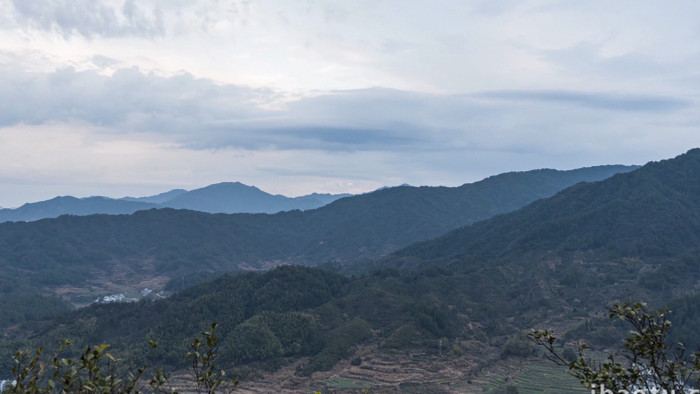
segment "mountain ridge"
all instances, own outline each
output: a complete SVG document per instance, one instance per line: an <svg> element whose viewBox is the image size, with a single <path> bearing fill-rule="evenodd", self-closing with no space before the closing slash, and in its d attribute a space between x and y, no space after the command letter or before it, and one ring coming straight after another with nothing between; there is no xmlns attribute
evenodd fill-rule
<svg viewBox="0 0 700 394"><path fill-rule="evenodd" d="M414 242L438 236L452 229L505 212L510 211L576 183L631 169L627 167L605 167L573 172L550 170L505 174L455 188L439 187L396 187L337 200L320 208L306 211L290 211L273 214L211 214L187 210L161 209L142 210L129 215L62 216L55 219L0 224L0 274L16 277L66 293L61 287L81 288L96 280L103 284L106 291L135 285L149 278L195 278L197 273L268 269L281 264L317 265L328 262L348 264L389 254ZM76 302L92 300L78 291Z"/></svg>
<svg viewBox="0 0 700 394"><path fill-rule="evenodd" d="M145 202L158 204L166 202L175 197L188 191L184 189L172 189L172 190L154 195L150 196L138 197L133 197L129 196L120 198L117 199L120 200L133 201L140 202Z"/></svg>
<svg viewBox="0 0 700 394"><path fill-rule="evenodd" d="M293 197L269 194L253 186L248 186L238 182L224 182L192 190L175 189L152 196L113 198L98 196L79 198L71 196L59 196L48 200L25 204L17 208L0 209L0 223L5 222L34 221L47 218L54 218L64 215L86 216L96 214L130 214L143 210L164 208L187 209L210 213L274 213L296 209L305 210L317 208L337 199L349 196L349 194L324 194L314 193L305 196Z"/></svg>
<svg viewBox="0 0 700 394"><path fill-rule="evenodd" d="M652 231L655 236L673 231L673 227L689 223L693 223L682 232L687 235L700 234L700 203L689 196L700 195L700 184L696 181L695 172L700 173L700 149L693 149L675 158L649 163L635 171L615 175L600 182L578 184L564 190L551 197L543 199L506 215L499 215L488 220L455 230L437 239L425 242L429 249L442 251L444 260L461 256L479 257L479 252L487 250L482 242L498 241L499 254L507 256L510 249L538 247L545 250L564 249L576 250L596 246L615 244L627 250L616 252L634 254L644 247L648 251L655 247L658 254L663 252L650 237L648 231ZM617 232L596 233L595 229L606 229L594 220L601 217L616 224ZM420 245L414 245L403 251L397 251L396 255L410 255L420 258ZM672 214L690 220L664 221L657 220L662 215ZM675 203L665 212L656 212L656 208L671 200ZM635 212L634 221L623 220L631 212ZM685 244L692 245L695 240L700 241L700 237L690 237L694 240ZM574 231L586 229L585 237ZM666 176L667 171L675 173L674 177ZM545 244L537 244L538 239L546 240ZM645 239L643 243L634 239ZM675 202L674 198L683 200Z"/></svg>
<svg viewBox="0 0 700 394"><path fill-rule="evenodd" d="M312 376L355 377L359 369L371 371L366 374L374 388L389 392L415 388L421 392L484 392L486 386L473 386L483 372L510 360L516 363L533 355L528 343L521 338L523 330L553 326L576 339L583 331L589 337L605 337L610 331L597 331L591 320L600 315L601 306L624 297L643 300L654 306L696 293L700 282L700 148L671 159L652 162L633 172L615 175L596 182L579 183L510 212L477 220L432 240L418 242L376 261L379 270L348 278L332 275L310 267L279 267L265 272L223 277L178 293L162 303L94 306L65 317L59 323L47 322L39 330L51 334L43 338L80 332L94 341L108 341L127 347L127 352L138 348L127 344L151 332L154 322L166 350L184 343L181 337L201 331L198 322L216 320L225 322L222 331L223 365L234 365L236 372L277 371L273 378L265 374L265 381L303 382L317 388ZM251 220L248 226L268 227L277 217L295 217L308 232L314 227L314 216L332 212L349 220L347 212L356 212L378 226L391 219L374 215L391 207L412 211L422 199L426 222L440 211L447 188L394 188L340 200L312 212L290 212L278 215L242 215ZM393 385L381 373L387 365L400 365L393 373L419 369L425 386ZM508 176L488 180L484 194L472 193L477 198L493 193L490 203L499 203L503 190L500 180L514 190ZM304 338L296 344L279 328L291 326ZM417 218L404 218L394 223L421 231ZM193 217L192 223L211 221L190 211L175 212ZM462 361L460 374L445 375L449 366ZM147 212L166 220L172 212ZM157 360L178 361L163 351ZM300 380L312 373L333 369L324 375L312 375L311 380ZM157 231L174 226L154 226L153 217L147 221ZM697 297L684 301L689 306L697 305ZM527 175L545 177L549 172L533 172ZM171 323L175 317L181 318L176 328ZM559 386L555 392L572 392ZM211 215L224 221L226 215ZM230 223L220 227L232 231ZM322 235L334 227L323 227ZM238 246L249 242L239 238ZM686 328L694 336L694 326ZM363 238L356 245L367 245Z"/></svg>

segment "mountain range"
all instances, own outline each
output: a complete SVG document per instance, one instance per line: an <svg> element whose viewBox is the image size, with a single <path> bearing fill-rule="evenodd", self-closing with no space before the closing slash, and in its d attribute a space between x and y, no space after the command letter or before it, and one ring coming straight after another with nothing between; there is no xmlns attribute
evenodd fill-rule
<svg viewBox="0 0 700 394"><path fill-rule="evenodd" d="M0 275L51 289L71 301L83 303L94 299L93 294L85 291L99 283L103 291L116 290L125 286L139 286L157 277L160 282L175 279L182 285L214 273L267 269L283 264L317 265L330 262L352 266L353 262L377 258L415 242L439 236L452 229L516 209L579 182L599 180L635 167L603 166L566 171L542 170L503 174L458 187L396 187L340 199L320 208L306 211L291 211L274 214L211 214L187 210L153 209L126 215L63 216L55 219L0 224Z"/></svg>
<svg viewBox="0 0 700 394"><path fill-rule="evenodd" d="M393 258L409 255L415 265L417 259L423 264L446 264L462 270L483 260L512 260L525 249L532 255L550 256L563 259L577 251L587 251L608 260L645 257L650 264L672 257L695 252L700 246L700 186L700 149L694 149L674 159L650 163L633 172L615 175L603 182L575 185L550 198L540 200L511 214L495 217L491 220L453 231L439 238L404 249Z"/></svg>
<svg viewBox="0 0 700 394"><path fill-rule="evenodd" d="M616 175L600 182L574 185L549 198L539 200L519 210L452 231L438 238L414 244L376 262L376 266L397 269L424 269L437 266L454 273L467 274L475 280L481 278L478 295L480 301L508 309L509 302L503 298L503 291L523 292L529 296L517 298L519 303L525 302L528 297L541 297L559 309L594 308L623 295L630 297L635 296L659 302L685 294L700 281L700 149L694 149L673 159L650 163L635 171Z"/></svg>
<svg viewBox="0 0 700 394"><path fill-rule="evenodd" d="M96 214L130 214L138 211L159 208L187 209L211 213L276 213L282 211L315 209L350 194L322 194L316 193L298 197L289 197L269 194L255 187L236 182L224 182L189 191L178 189L148 197L127 197L116 199L99 196L83 198L68 196L55 197L49 200L26 204L14 209L0 209L0 222L33 221L46 218L54 218L64 215L82 216Z"/></svg>
<svg viewBox="0 0 700 394"><path fill-rule="evenodd" d="M673 302L679 313L670 317L694 337L700 269L700 149L693 149L682 155L593 182L579 183L516 209L473 221L436 238L412 244L364 264L375 269L350 278L309 267L280 267L267 272L222 277L185 290L164 301L114 305L96 305L70 313L57 320L25 324L23 334L30 332L33 346L68 335L79 338L80 344L109 342L123 349L125 358L139 365L146 359L177 369L184 363L175 355L186 350L186 337L198 333L209 321L221 322L222 367L268 389L281 392L290 385L309 391L321 386L329 392L337 381L366 381L370 388L386 392L497 392L487 371L508 366L511 358L522 370L534 351L520 336L524 329L549 326L605 341L611 331L599 331L591 321L601 314L601 306L623 297L644 300L657 307ZM429 201L439 200L444 189L396 188L337 201L312 212L322 212L353 201L359 215L362 197L387 210L403 201L421 201L428 190ZM13 227L15 232L46 240L59 229L68 229L76 223L64 223L63 227ZM494 198L518 190L511 179L506 190L494 186L512 174L482 180ZM145 357L137 342L145 337L166 344L157 352ZM152 230L159 231L172 225L156 225L172 212L182 216L182 211L163 211L161 216L148 218ZM190 213L189 227L224 216ZM311 213L261 215L269 219ZM29 339L11 331L5 334L21 342ZM197 239L201 252L211 246L201 243L208 235ZM36 222L43 226L62 222L58 219ZM549 392L574 392L567 385ZM428 216L440 210L429 204ZM201 262L207 259L190 255L186 258ZM399 223L413 224L415 217ZM374 219L376 226L388 219ZM9 354L9 344L0 350ZM223 243L215 243L224 254ZM608 347L616 343L607 338ZM114 264L128 260L110 260Z"/></svg>

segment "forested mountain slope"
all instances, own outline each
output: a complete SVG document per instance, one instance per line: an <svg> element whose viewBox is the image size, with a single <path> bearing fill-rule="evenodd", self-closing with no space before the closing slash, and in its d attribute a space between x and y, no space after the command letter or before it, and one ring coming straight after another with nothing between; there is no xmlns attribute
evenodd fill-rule
<svg viewBox="0 0 700 394"><path fill-rule="evenodd" d="M501 213L516 209L524 204L555 193L560 189L583 180L601 179L620 171L629 171L631 167L606 166L567 171L543 170L504 174L456 188L438 187L397 187L341 199L316 210L283 212L276 214L209 214L193 211L164 209L140 211L130 215L95 215L82 217L68 216L25 223L0 223L0 276L12 277L38 287L85 286L99 287L106 282L113 284L136 284L153 277L178 278L200 272L231 272L253 269L265 269L281 264L313 265L329 261L345 262L379 257L415 242L437 236L457 227Z"/></svg>
<svg viewBox="0 0 700 394"><path fill-rule="evenodd" d="M700 279L700 148L673 159L648 164L636 171L617 175L602 181L577 185L518 210L475 223L433 240L414 244L374 263L383 269L351 279L307 267L281 267L269 272L221 278L184 291L164 301L129 304L97 305L77 311L57 321L26 324L20 332L9 332L4 352L22 344L44 344L49 340L67 336L80 338L80 345L95 341L112 343L137 363L156 360L176 369L187 339L214 319L222 324L222 359L226 367L239 372L272 371L295 362L296 367L283 373L302 376L336 366L336 374L357 374L349 360L380 376L385 359L402 366L392 373L419 368L425 377L444 382L443 370L458 363L470 374L510 356L527 357L531 351L518 337L522 330L554 324L568 329L597 314L603 305L623 296L666 304L677 296L690 295ZM132 345L144 337L166 344L157 354L142 356L144 345ZM227 215L213 215L222 221L209 237L225 228ZM193 212L182 212L195 224L202 217ZM168 221L169 211L148 211ZM444 345L444 360L437 355L436 343ZM409 189L395 188L383 192L406 193ZM691 298L678 300L688 309ZM298 211L284 215L310 217ZM251 227L257 215L246 215ZM200 228L192 224L191 238ZM262 215L268 221L279 215ZM159 231L172 226L157 225ZM191 243L176 252L184 253ZM156 233L167 238L172 233ZM472 374L459 377L467 381ZM150 218L145 223L159 223Z"/></svg>
<svg viewBox="0 0 700 394"><path fill-rule="evenodd" d="M219 323L218 368L225 369L228 376L241 376L246 387L255 387L257 383L247 383L255 378L297 391L306 390L315 382L312 374L333 369L332 374L363 371L367 383L384 392L397 392L398 384L387 383L419 380L464 383L482 367L513 351L510 338L525 324L533 324L541 312L539 307L524 308L510 303L499 305L479 304L474 308L478 292L467 276L436 270L403 273L387 271L350 279L314 268L284 266L267 272L227 276L193 287L164 300L132 303L97 304L68 313L54 320L30 322L6 331L0 346L0 376L8 376L13 364L11 356L19 348L44 347L49 355L62 338L71 338L73 347L62 356L76 357L78 352L90 345L108 343L112 353L133 369L145 364L180 371L188 365L185 357L190 341L213 322ZM446 380L443 368L459 365L462 370ZM265 372L282 374L272 379L262 377ZM146 342L151 340L158 343L157 349L152 349ZM298 382L289 387L289 379Z"/></svg>
<svg viewBox="0 0 700 394"><path fill-rule="evenodd" d="M524 289L536 282L538 292L548 293L553 300L577 304L603 302L613 294L644 294L668 297L688 291L700 278L700 149L695 149L673 159L650 163L636 171L617 175L603 181L577 185L511 213L499 216L456 230L436 239L415 244L399 251L376 265L387 267L424 267L436 265L457 273L469 274L476 278L488 278L484 291L498 292L498 282Z"/></svg>
<svg viewBox="0 0 700 394"><path fill-rule="evenodd" d="M396 253L396 257L407 256L433 262L442 262L459 267L467 267L469 261L488 259L508 259L524 252L564 254L577 251L593 251L601 258L643 257L653 259L679 255L697 248L700 243L700 149L694 149L676 158L648 164L636 171L616 175L604 181L577 185L567 189L550 198L543 199L514 212L453 231L437 239L417 244Z"/></svg>

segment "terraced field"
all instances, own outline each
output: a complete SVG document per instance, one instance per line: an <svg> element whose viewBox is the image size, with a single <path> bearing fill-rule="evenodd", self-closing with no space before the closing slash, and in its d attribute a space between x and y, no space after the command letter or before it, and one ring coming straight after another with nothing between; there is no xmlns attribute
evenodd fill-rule
<svg viewBox="0 0 700 394"><path fill-rule="evenodd" d="M583 388L575 378L559 367L551 365L534 364L529 366L525 372L515 378L515 383L521 394L549 393L553 394L566 393L588 393L589 391Z"/></svg>
<svg viewBox="0 0 700 394"><path fill-rule="evenodd" d="M512 367L505 370L500 374L491 374L472 380L469 389L475 389L480 386L482 392L492 392L509 385L517 387L519 394L548 394L575 393L585 394L590 392L582 387L577 379L568 374L566 370L545 360L540 361L526 361L517 367Z"/></svg>
<svg viewBox="0 0 700 394"><path fill-rule="evenodd" d="M500 393L508 386L515 386L520 394L589 394L574 377L570 376L565 369L543 359L510 359L494 365L493 369L486 371L477 377L470 377L468 372L473 365L465 359L442 359L435 355L419 353L409 354L402 353L388 354L374 353L368 348L358 350L357 355L362 357L362 365L352 365L346 360L342 361L331 371L315 372L311 380L295 376L296 365L291 364L272 374L261 374L256 379L243 382L237 391L248 394L257 394L274 392L278 394L290 394L294 393L349 394L419 394L427 393L442 394L486 394Z"/></svg>

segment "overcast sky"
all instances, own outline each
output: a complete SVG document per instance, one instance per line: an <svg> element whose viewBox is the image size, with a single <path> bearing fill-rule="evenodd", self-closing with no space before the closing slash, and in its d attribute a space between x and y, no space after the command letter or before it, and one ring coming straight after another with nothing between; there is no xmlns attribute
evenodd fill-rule
<svg viewBox="0 0 700 394"><path fill-rule="evenodd" d="M313 192L356 193L396 184L455 186L507 171L547 168L566 169L603 164L639 164L672 157L700 145L700 5L697 1L397 0L286 0L0 0L0 206L11 207L60 195L149 195L175 188L190 189L224 181L241 181L269 192L294 196Z"/></svg>

